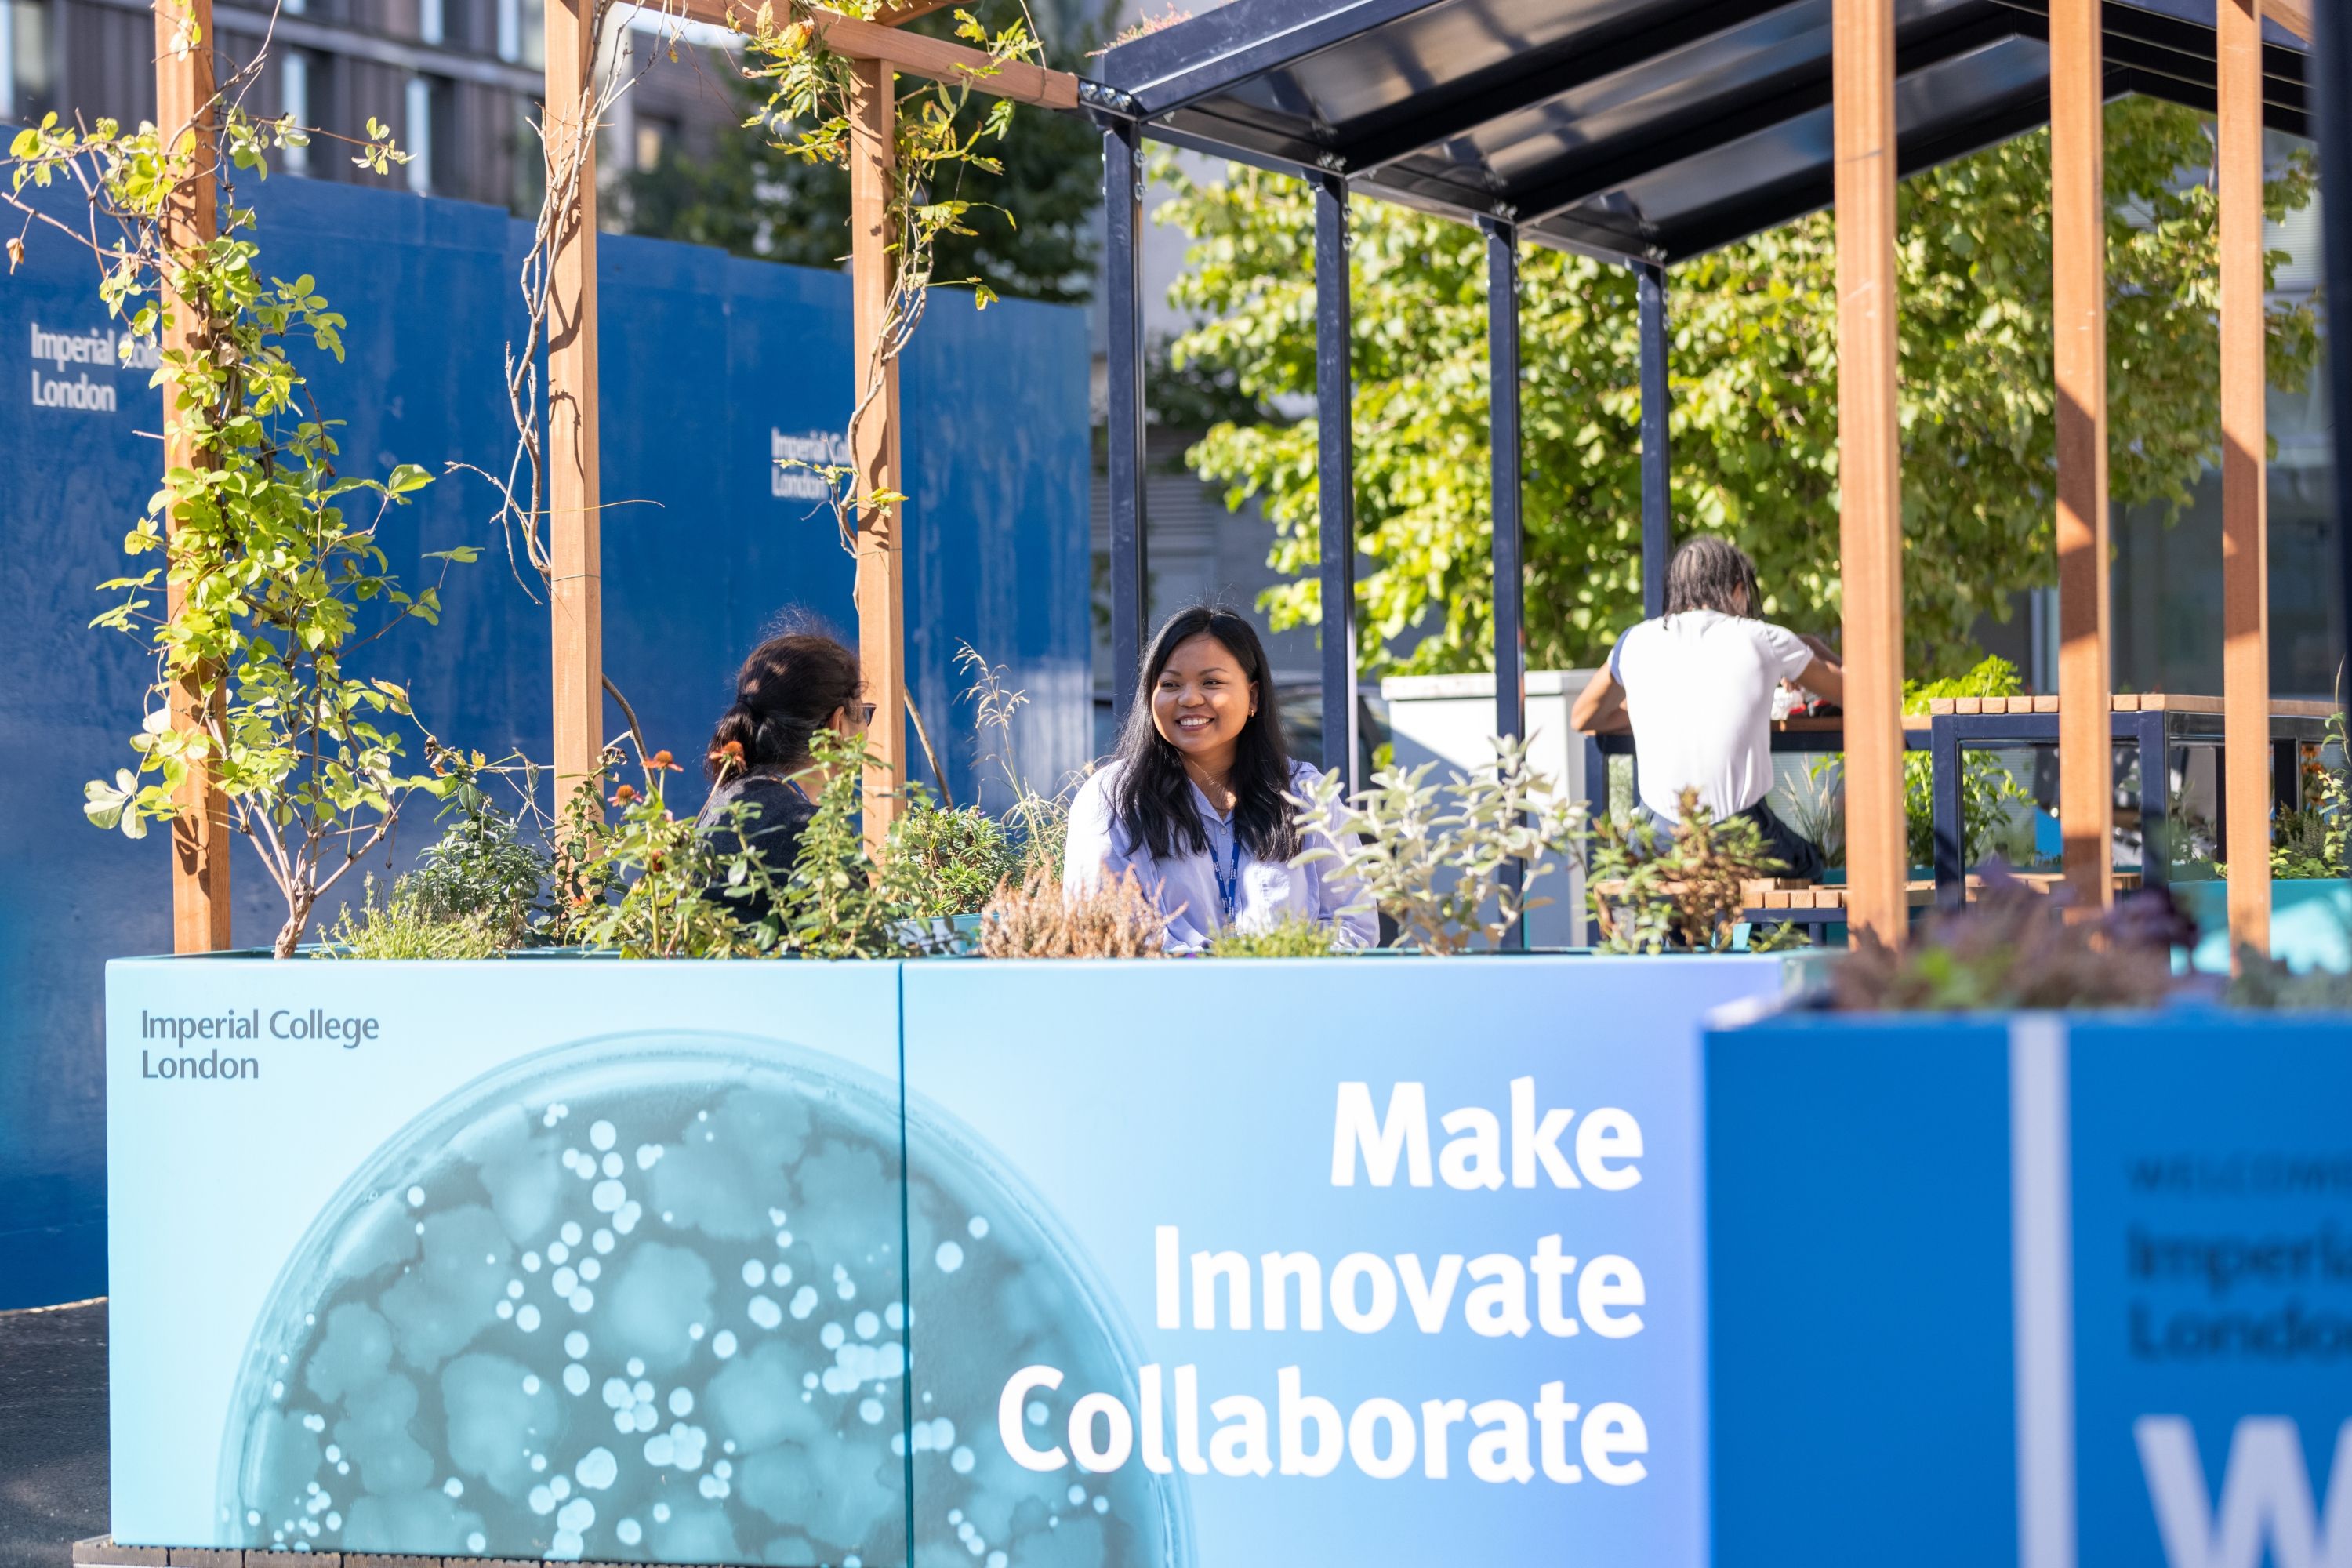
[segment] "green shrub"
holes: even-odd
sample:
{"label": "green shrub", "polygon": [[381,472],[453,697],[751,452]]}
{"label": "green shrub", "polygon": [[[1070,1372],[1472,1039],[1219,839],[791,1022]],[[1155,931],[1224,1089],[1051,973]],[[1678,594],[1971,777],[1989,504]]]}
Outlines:
{"label": "green shrub", "polygon": [[1003,825],[975,806],[950,810],[935,805],[917,785],[909,810],[890,828],[882,879],[882,896],[893,917],[926,919],[978,913],[1003,883],[1020,877],[1023,856]]}
{"label": "green shrub", "polygon": [[[1767,853],[1758,824],[1741,816],[1719,820],[1698,801],[1698,791],[1687,787],[1679,795],[1679,824],[1669,837],[1639,821],[1629,826],[1607,818],[1593,826],[1588,872],[1588,900],[1605,952],[1655,953],[1667,950],[1723,951],[1731,947],[1748,882],[1770,877],[1786,868]],[[1767,933],[1759,951],[1798,944],[1783,933]]]}
{"label": "green shrub", "polygon": [[1231,931],[1219,934],[1209,946],[1209,956],[1219,958],[1318,958],[1337,955],[1339,952],[1328,928],[1311,921],[1291,918],[1263,931]]}
{"label": "green shrub", "polygon": [[[2019,864],[2032,859],[2031,839],[2017,844],[2011,820],[2015,807],[2032,807],[2032,797],[1992,752],[1979,749],[1962,750],[1963,865],[1976,867],[1998,853]],[[1905,683],[1905,714],[1915,717],[1927,715],[1931,698],[2011,697],[2022,692],[2022,681],[2016,666],[1999,657],[1989,657],[1961,676],[1937,681]],[[1906,752],[1905,762],[1906,852],[1912,866],[1932,866],[1934,856],[1932,758],[1924,752]]]}
{"label": "green shrub", "polygon": [[431,908],[412,889],[413,876],[395,882],[383,903],[377,904],[375,878],[369,875],[358,919],[346,903],[320,955],[331,959],[388,960],[498,959],[512,945],[504,930],[476,915],[446,916]]}
{"label": "green shrub", "polygon": [[411,900],[421,916],[450,922],[471,921],[499,937],[505,946],[520,945],[526,937],[552,860],[548,854],[521,838],[518,823],[490,803],[468,769],[457,773],[440,817],[449,823],[437,841],[425,850],[415,869],[400,879],[393,899]]}
{"label": "green shrub", "polygon": [[[1349,912],[1377,910],[1396,921],[1403,942],[1439,956],[1472,951],[1481,941],[1495,948],[1522,913],[1551,901],[1528,896],[1528,889],[1571,851],[1585,812],[1528,764],[1523,742],[1494,740],[1495,761],[1442,786],[1428,782],[1433,762],[1403,773],[1391,768],[1375,773],[1368,788],[1350,800],[1337,770],[1313,782],[1304,796],[1292,796],[1304,838],[1313,845],[1292,863],[1332,862],[1334,876],[1355,881],[1362,892]],[[1511,886],[1505,870],[1518,868],[1517,887]]]}

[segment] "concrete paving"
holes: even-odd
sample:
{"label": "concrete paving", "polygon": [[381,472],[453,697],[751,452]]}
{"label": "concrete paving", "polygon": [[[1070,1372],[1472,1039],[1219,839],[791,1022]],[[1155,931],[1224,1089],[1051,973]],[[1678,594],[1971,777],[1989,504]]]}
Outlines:
{"label": "concrete paving", "polygon": [[108,1527],[107,1309],[103,1300],[57,1308],[0,1313],[0,1568],[65,1568],[73,1541],[104,1534]]}

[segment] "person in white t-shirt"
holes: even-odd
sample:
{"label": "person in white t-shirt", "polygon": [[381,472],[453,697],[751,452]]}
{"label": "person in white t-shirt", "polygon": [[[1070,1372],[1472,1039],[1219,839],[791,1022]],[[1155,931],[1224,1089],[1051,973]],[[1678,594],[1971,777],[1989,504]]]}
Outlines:
{"label": "person in white t-shirt", "polygon": [[1754,563],[1737,545],[1703,535],[1682,545],[1669,564],[1666,613],[1627,630],[1574,705],[1571,721],[1586,733],[1618,728],[1629,717],[1635,743],[1638,810],[1653,827],[1670,833],[1677,824],[1681,793],[1692,787],[1717,820],[1743,816],[1758,825],[1769,853],[1784,863],[1783,876],[1818,881],[1823,869],[1821,849],[1781,822],[1766,803],[1775,777],[1769,742],[1774,694],[1786,682],[1836,703],[1843,700],[1842,668],[1825,643],[1754,617],[1761,603]]}

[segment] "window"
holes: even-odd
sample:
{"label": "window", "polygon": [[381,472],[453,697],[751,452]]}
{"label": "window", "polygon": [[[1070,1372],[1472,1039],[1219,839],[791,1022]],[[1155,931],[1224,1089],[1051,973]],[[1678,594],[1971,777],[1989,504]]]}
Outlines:
{"label": "window", "polygon": [[14,120],[16,115],[16,69],[15,58],[15,0],[9,0],[0,6],[0,120]]}
{"label": "window", "polygon": [[652,170],[659,165],[666,152],[674,144],[677,130],[674,123],[658,118],[640,116],[635,123],[633,167],[638,170]]}
{"label": "window", "polygon": [[443,0],[418,0],[418,32],[420,39],[428,44],[438,45],[444,42],[445,35]]}
{"label": "window", "polygon": [[545,65],[544,0],[519,0],[520,29],[520,62],[530,68],[544,69]]}
{"label": "window", "polygon": [[[288,49],[280,60],[280,110],[299,128],[314,127],[310,89],[310,58],[300,49]],[[309,147],[289,146],[284,151],[284,167],[291,174],[308,174],[310,165]]]}
{"label": "window", "polygon": [[528,100],[518,98],[510,100],[512,189],[510,200],[512,210],[519,215],[535,214],[541,205],[545,186],[544,149],[534,121],[532,105]]}
{"label": "window", "polygon": [[497,0],[497,29],[496,52],[501,59],[512,62],[521,58],[523,22],[521,0]]}
{"label": "window", "polygon": [[25,122],[37,121],[40,116],[55,108],[52,6],[58,0],[0,0],[0,115]]}
{"label": "window", "polygon": [[411,76],[405,85],[405,151],[411,155],[405,166],[407,186],[418,195],[431,194],[435,148],[432,79],[423,76]]}

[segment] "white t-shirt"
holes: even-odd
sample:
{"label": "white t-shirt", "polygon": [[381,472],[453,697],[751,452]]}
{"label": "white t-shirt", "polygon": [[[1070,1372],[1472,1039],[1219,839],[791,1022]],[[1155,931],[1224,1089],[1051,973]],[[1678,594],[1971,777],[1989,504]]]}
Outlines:
{"label": "white t-shirt", "polygon": [[1700,802],[1719,817],[1746,809],[1765,798],[1774,781],[1769,735],[1773,695],[1780,680],[1796,678],[1811,662],[1812,653],[1795,633],[1769,623],[1700,609],[1642,622],[1622,636],[1609,658],[1610,673],[1625,692],[1636,747],[1637,791],[1643,805],[1670,820],[1678,818],[1681,790],[1696,787]]}

